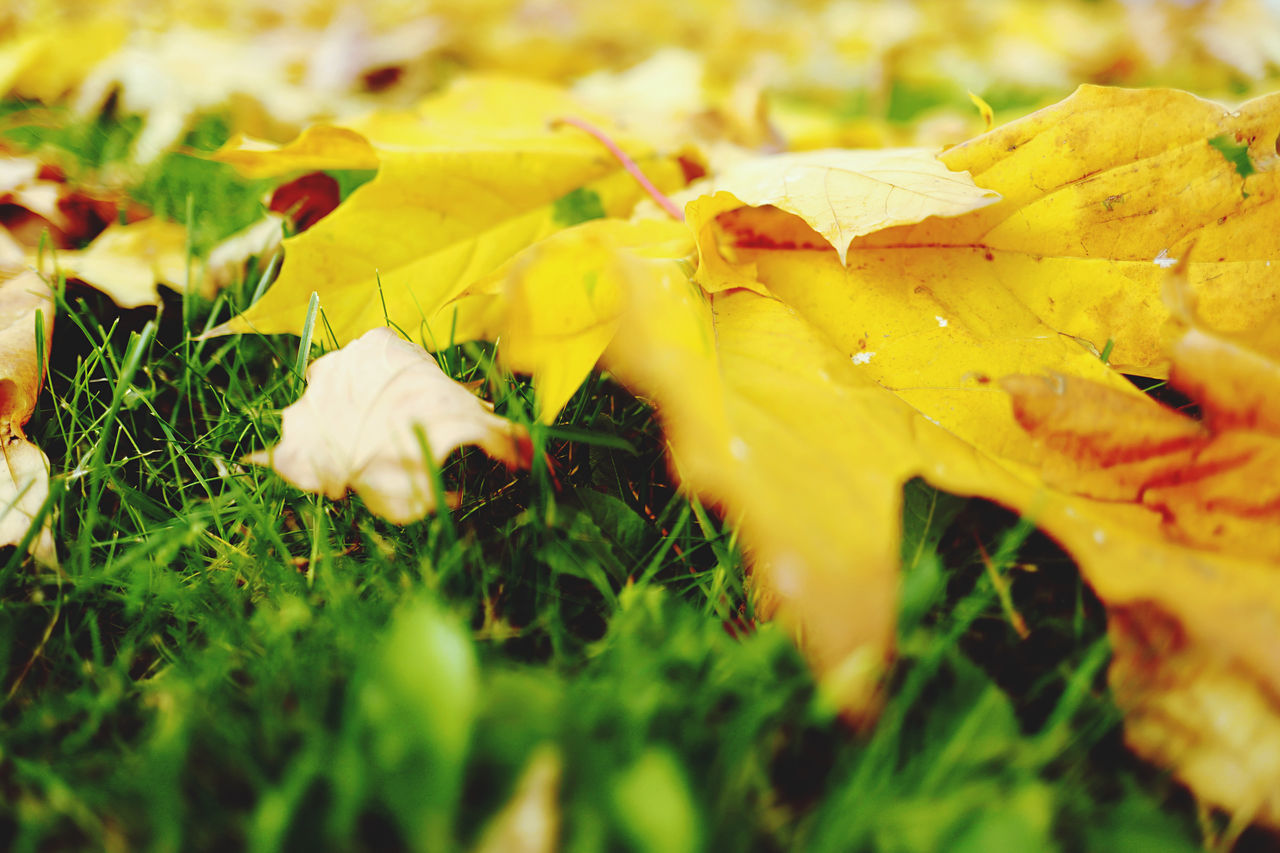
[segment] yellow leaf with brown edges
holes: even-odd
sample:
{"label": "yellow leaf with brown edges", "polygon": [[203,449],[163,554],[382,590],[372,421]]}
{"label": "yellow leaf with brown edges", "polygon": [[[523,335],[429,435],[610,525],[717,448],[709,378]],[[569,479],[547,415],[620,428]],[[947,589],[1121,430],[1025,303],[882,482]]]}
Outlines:
{"label": "yellow leaf with brown edges", "polygon": [[[1078,554],[1082,571],[1112,609],[1111,633],[1115,657],[1110,677],[1114,694],[1126,714],[1126,739],[1136,751],[1170,769],[1206,800],[1252,819],[1280,825],[1280,704],[1273,698],[1280,683],[1280,669],[1271,652],[1280,642],[1280,600],[1273,577],[1280,555],[1280,425],[1274,401],[1263,393],[1280,378],[1280,347],[1275,347],[1274,317],[1252,335],[1226,335],[1203,326],[1179,269],[1173,290],[1174,326],[1181,329],[1171,346],[1172,383],[1203,407],[1201,422],[1169,409],[1155,409],[1140,417],[1113,417],[1111,391],[1087,382],[1014,377],[1004,380],[1020,424],[1045,445],[1043,468],[1064,492],[1091,495],[1109,481],[1115,488],[1102,496],[1146,507],[1158,513],[1160,527],[1150,538],[1166,547],[1157,567],[1161,579],[1137,595],[1112,593],[1117,577],[1133,570],[1122,554],[1100,551],[1090,558]],[[1099,530],[1105,539],[1133,537],[1102,513]],[[1105,432],[1106,453],[1089,452]],[[1134,459],[1147,461],[1146,468],[1135,468]]]}
{"label": "yellow leaf with brown edges", "polygon": [[[1067,549],[1124,629],[1113,628],[1120,655],[1112,679],[1135,679],[1124,703],[1136,715],[1129,728],[1140,750],[1173,768],[1207,800],[1274,824],[1274,774],[1242,752],[1224,722],[1237,722],[1266,743],[1278,729],[1271,695],[1280,666],[1256,641],[1277,631],[1280,597],[1269,572],[1273,498],[1273,457],[1256,427],[1273,417],[1262,402],[1250,413],[1210,408],[1204,425],[1164,411],[1106,365],[1077,335],[1064,333],[1034,309],[1036,288],[1062,287],[1062,301],[1088,297],[1087,283],[1116,289],[1115,276],[1158,302],[1161,281],[1132,275],[1134,260],[1066,254],[1061,243],[1076,222],[1049,227],[1050,212],[1085,211],[1058,203],[1055,192],[1017,190],[1012,163],[1001,173],[1003,201],[962,215],[883,229],[854,240],[846,264],[808,224],[773,207],[744,213],[728,207],[713,217],[726,266],[759,287],[723,289],[707,298],[692,288],[678,264],[653,269],[647,283],[631,282],[604,366],[657,407],[671,450],[673,467],[686,487],[719,506],[742,533],[763,609],[790,621],[833,695],[856,717],[873,711],[878,680],[892,649],[900,488],[917,474],[950,491],[985,496],[1023,511]],[[1266,247],[1270,171],[1250,176],[1250,196],[1241,197],[1239,176],[1198,155],[1199,136],[1182,173],[1168,173],[1167,181],[1198,188],[1201,166],[1236,195],[1219,200],[1227,221],[1241,208]],[[1160,342],[1163,304],[1145,314],[1118,312],[1106,329],[1120,341],[1130,334]],[[1143,127],[1131,123],[1101,137],[1095,156],[1105,163],[1118,150],[1142,150]],[[1024,225],[1020,261],[1008,245],[955,245],[947,235],[976,232],[1013,236],[1012,221]],[[1158,745],[1163,713],[1180,735],[1201,726],[1185,751]],[[1175,370],[1205,366],[1206,346],[1193,332],[1182,339],[1201,357],[1175,359]],[[1076,273],[1043,281],[1019,274],[1051,260]],[[1001,131],[1007,138],[1052,133],[1034,116]],[[1164,220],[1128,224],[1124,236],[1141,245]],[[1198,267],[1199,275],[1230,269],[1249,274],[1254,264],[1211,260]],[[1020,173],[1033,187],[1042,171],[1058,168],[1029,156]],[[1128,98],[1134,93],[1084,91],[1065,103]],[[1182,638],[1159,656],[1161,618]],[[1245,765],[1251,774],[1227,784],[1210,771]],[[1183,98],[1157,91],[1149,96],[1154,114]],[[1061,376],[1009,381],[1017,406],[998,380],[1013,373]],[[1249,385],[1250,370],[1232,365],[1233,387]],[[1219,438],[1217,421],[1251,427]],[[1220,686],[1230,702],[1216,706],[1208,685]],[[1220,276],[1210,286],[1229,293],[1236,285]],[[1205,680],[1182,684],[1183,671],[1207,674]],[[1158,251],[1144,263],[1164,277]],[[1269,298],[1262,280],[1251,285],[1259,301]],[[1273,374],[1263,371],[1251,381],[1267,388]],[[1090,387],[1086,408],[1071,395]],[[1061,193],[1076,194],[1078,180],[1067,180]],[[1010,194],[1031,210],[1009,209]],[[1196,274],[1199,248],[1186,265]],[[1222,301],[1204,297],[1208,312]],[[1257,348],[1236,361],[1257,360]],[[1247,228],[1239,244],[1254,245]],[[1230,487],[1215,491],[1214,475]]]}

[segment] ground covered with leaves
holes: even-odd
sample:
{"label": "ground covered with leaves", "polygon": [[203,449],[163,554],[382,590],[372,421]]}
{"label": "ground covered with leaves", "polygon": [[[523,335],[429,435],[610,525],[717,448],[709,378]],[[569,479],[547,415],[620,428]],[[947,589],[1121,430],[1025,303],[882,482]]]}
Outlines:
{"label": "ground covered with leaves", "polygon": [[164,3],[40,4],[0,14],[0,437],[8,464],[0,494],[0,843],[11,850],[929,851],[1275,849],[1280,816],[1280,590],[1273,573],[1280,556],[1280,355],[1271,260],[1280,258],[1280,101],[1273,97],[1280,23],[1262,2],[749,3],[652,1],[613,11],[590,3],[277,4],[211,3],[179,16]]}

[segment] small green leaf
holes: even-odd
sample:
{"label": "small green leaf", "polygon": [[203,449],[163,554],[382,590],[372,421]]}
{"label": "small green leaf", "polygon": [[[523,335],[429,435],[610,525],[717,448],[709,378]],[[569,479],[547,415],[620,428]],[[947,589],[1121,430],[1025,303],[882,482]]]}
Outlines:
{"label": "small green leaf", "polygon": [[1245,179],[1254,174],[1258,171],[1249,156],[1248,151],[1248,145],[1237,142],[1231,134],[1221,134],[1208,140],[1209,144],[1221,153],[1226,160],[1231,163],[1241,178]]}
{"label": "small green leaf", "polygon": [[557,224],[568,227],[591,220],[604,218],[606,214],[599,194],[593,190],[583,187],[578,187],[553,202],[553,215]]}

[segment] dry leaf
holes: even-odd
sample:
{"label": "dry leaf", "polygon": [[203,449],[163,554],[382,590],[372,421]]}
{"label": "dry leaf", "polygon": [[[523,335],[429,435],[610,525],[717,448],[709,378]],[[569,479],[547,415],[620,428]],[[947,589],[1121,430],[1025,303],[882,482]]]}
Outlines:
{"label": "dry leaf", "polygon": [[[1160,514],[1162,539],[1173,545],[1162,560],[1163,582],[1144,596],[1112,608],[1113,692],[1126,714],[1126,738],[1137,752],[1171,769],[1202,797],[1233,812],[1280,825],[1280,705],[1275,699],[1280,675],[1268,651],[1280,644],[1280,599],[1273,593],[1258,595],[1257,582],[1273,587],[1274,568],[1280,561],[1280,428],[1275,401],[1264,393],[1280,376],[1280,347],[1276,346],[1274,318],[1252,337],[1227,336],[1201,326],[1179,269],[1172,293],[1181,333],[1171,345],[1173,384],[1203,405],[1203,423],[1154,405],[1140,415],[1113,412],[1111,392],[1087,382],[1012,377],[1004,381],[1020,423],[1046,447],[1043,465],[1064,491],[1136,503]],[[1081,563],[1107,602],[1108,576],[1124,566],[1114,558]],[[1208,574],[1215,585],[1212,598],[1188,582]],[[1104,522],[1108,536],[1116,525]]]}
{"label": "dry leaf", "polygon": [[557,850],[561,820],[558,799],[563,761],[555,747],[545,746],[534,751],[516,784],[516,788],[509,801],[484,829],[472,853],[552,853]]}
{"label": "dry leaf", "polygon": [[[33,271],[27,271],[0,283],[0,442],[5,458],[5,475],[0,478],[0,545],[16,545],[25,537],[49,493],[49,462],[43,452],[26,438],[23,427],[32,415],[43,380],[41,367],[47,364],[52,336],[54,308],[49,288]],[[57,563],[50,527],[50,518],[46,515],[42,528],[31,543],[31,551],[39,562],[49,565]],[[37,311],[43,324],[44,353],[38,353],[36,334]]]}
{"label": "dry leaf", "polygon": [[[337,499],[352,490],[359,494],[371,512],[401,525],[416,520],[437,509],[428,466],[438,467],[453,450],[463,444],[474,444],[511,467],[529,464],[529,439],[521,427],[493,414],[489,406],[442,372],[434,359],[420,347],[403,341],[387,328],[373,329],[348,345],[316,360],[308,369],[308,387],[300,400],[283,411],[282,441],[275,447],[249,455],[245,461],[270,466],[296,487]],[[420,435],[424,435],[432,459],[425,456]]]}
{"label": "dry leaf", "polygon": [[36,249],[45,239],[53,247],[66,249],[80,245],[99,234],[108,225],[117,221],[122,213],[130,222],[146,215],[145,210],[119,193],[89,186],[82,182],[71,182],[56,164],[33,157],[13,156],[0,144],[0,226],[13,242],[28,249]]}
{"label": "dry leaf", "polygon": [[918,223],[932,216],[953,217],[996,203],[1000,194],[976,185],[967,173],[953,171],[939,161],[932,150],[923,149],[883,149],[875,150],[830,150],[780,154],[737,163],[714,179],[715,189],[731,194],[730,205],[718,197],[712,200],[714,213],[702,213],[701,202],[694,202],[688,215],[692,225],[699,229],[720,213],[737,208],[771,206],[801,218],[834,248],[843,263],[852,239],[895,225]]}
{"label": "dry leaf", "polygon": [[154,217],[127,225],[111,225],[82,251],[64,251],[51,255],[55,273],[78,279],[108,295],[119,307],[128,308],[159,304],[161,298],[156,285],[161,284],[181,293],[187,285],[189,249],[186,230],[182,225]]}

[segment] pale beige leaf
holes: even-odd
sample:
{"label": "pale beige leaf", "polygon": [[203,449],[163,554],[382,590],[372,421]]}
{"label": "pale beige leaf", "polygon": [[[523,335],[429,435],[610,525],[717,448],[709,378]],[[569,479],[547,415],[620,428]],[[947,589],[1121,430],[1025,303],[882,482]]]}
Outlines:
{"label": "pale beige leaf", "polygon": [[206,285],[211,289],[216,290],[238,279],[248,261],[252,257],[275,253],[284,239],[286,216],[269,211],[260,220],[228,237],[208,252],[205,265]]}
{"label": "pale beige leaf", "polygon": [[832,150],[779,154],[738,163],[715,179],[716,190],[729,192],[744,204],[755,207],[771,205],[801,218],[833,245],[843,263],[852,239],[890,226],[916,224],[930,217],[954,217],[1000,201],[1000,193],[977,186],[967,172],[951,170],[927,149]]}
{"label": "pale beige leaf", "polygon": [[[308,388],[299,400],[283,412],[282,441],[275,447],[249,455],[245,461],[270,466],[296,487],[337,499],[353,489],[373,513],[401,525],[416,520],[437,509],[428,466],[439,466],[457,446],[472,444],[513,467],[527,462],[528,437],[523,428],[492,413],[491,407],[445,374],[423,348],[402,340],[386,327],[369,331],[341,349],[318,358],[308,369]],[[423,452],[422,436],[432,452],[430,461]]]}
{"label": "pale beige leaf", "polygon": [[[32,271],[27,271],[0,284],[0,446],[5,462],[0,478],[0,545],[16,545],[24,538],[49,492],[49,463],[43,452],[26,438],[23,427],[33,413],[42,380],[41,367],[47,363],[52,335],[54,308],[49,287]],[[30,546],[35,558],[45,564],[57,563],[47,516],[43,527]],[[43,354],[38,353],[36,331],[37,317],[43,328]]]}
{"label": "pale beige leaf", "polygon": [[486,827],[473,853],[553,853],[557,848],[561,820],[558,799],[563,761],[555,747],[547,745],[537,749],[529,760],[509,801]]}

